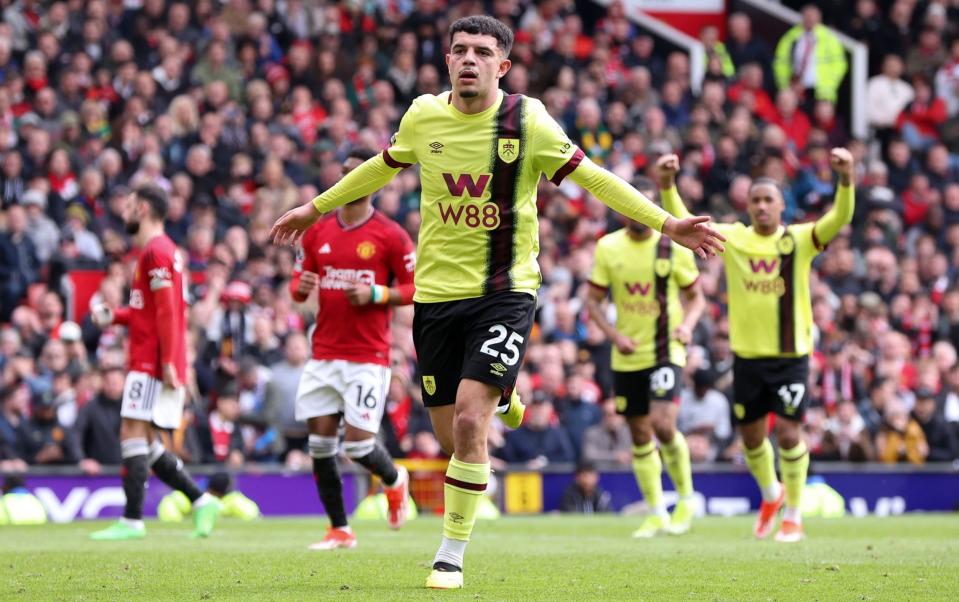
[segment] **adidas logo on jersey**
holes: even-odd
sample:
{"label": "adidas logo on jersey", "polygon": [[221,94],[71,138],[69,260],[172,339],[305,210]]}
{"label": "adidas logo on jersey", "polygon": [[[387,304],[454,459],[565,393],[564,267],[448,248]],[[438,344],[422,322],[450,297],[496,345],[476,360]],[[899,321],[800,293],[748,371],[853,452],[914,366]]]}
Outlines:
{"label": "adidas logo on jersey", "polygon": [[318,251],[318,254],[330,254],[331,252],[331,248],[329,244],[330,243],[324,243],[320,248]]}

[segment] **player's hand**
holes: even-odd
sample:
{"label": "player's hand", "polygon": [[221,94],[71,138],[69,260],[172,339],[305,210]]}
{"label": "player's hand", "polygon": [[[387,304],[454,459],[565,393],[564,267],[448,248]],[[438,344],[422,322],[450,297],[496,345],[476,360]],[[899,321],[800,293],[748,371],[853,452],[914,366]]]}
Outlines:
{"label": "player's hand", "polygon": [[307,203],[287,212],[277,220],[270,232],[270,237],[276,245],[295,245],[303,235],[305,231],[319,219],[321,215],[311,203]]}
{"label": "player's hand", "polygon": [[636,348],[636,344],[633,339],[621,333],[617,333],[613,339],[613,343],[621,354],[625,355],[629,355],[635,352]]}
{"label": "player's hand", "polygon": [[300,277],[297,288],[297,294],[305,297],[309,296],[316,287],[319,281],[318,274],[308,271],[304,271]]}
{"label": "player's hand", "polygon": [[96,460],[91,458],[87,458],[81,460],[78,464],[78,466],[83,473],[87,475],[99,475],[101,471],[101,464]]}
{"label": "player's hand", "polygon": [[172,389],[176,389],[181,386],[175,366],[171,363],[163,364],[162,377],[164,387]]}
{"label": "player's hand", "polygon": [[669,217],[663,225],[663,233],[675,242],[692,250],[703,260],[722,252],[726,251],[722,244],[726,239],[723,235],[708,225],[711,218],[707,216],[692,216],[684,219]]}
{"label": "player's hand", "polygon": [[673,338],[678,341],[684,344],[688,344],[692,338],[692,329],[685,324],[681,324],[677,326],[673,333]]}
{"label": "player's hand", "polygon": [[346,297],[352,306],[362,306],[370,303],[372,299],[372,287],[361,283],[353,283],[350,287],[345,290]]}
{"label": "player's hand", "polygon": [[679,157],[675,154],[668,154],[660,157],[655,164],[655,171],[660,189],[667,189],[672,187],[675,181],[675,178],[680,169]]}
{"label": "player's hand", "polygon": [[852,153],[846,148],[837,147],[832,150],[830,156],[830,163],[833,169],[839,176],[843,185],[848,185],[853,181],[855,162]]}
{"label": "player's hand", "polygon": [[114,316],[113,311],[106,303],[98,303],[91,309],[91,321],[97,326],[101,328],[105,327],[113,323]]}

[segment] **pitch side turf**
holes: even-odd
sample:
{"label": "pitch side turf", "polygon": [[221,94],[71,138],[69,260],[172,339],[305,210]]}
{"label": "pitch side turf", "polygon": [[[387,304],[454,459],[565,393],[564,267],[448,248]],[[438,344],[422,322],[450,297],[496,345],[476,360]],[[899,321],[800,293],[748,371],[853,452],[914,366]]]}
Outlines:
{"label": "pitch side turf", "polygon": [[87,541],[87,534],[103,524],[92,522],[36,527],[0,527],[0,600],[488,600],[592,601],[597,600],[959,600],[959,515],[920,515],[903,517],[807,521],[807,541],[792,545],[753,541],[750,518],[701,518],[687,536],[636,541],[628,537],[638,518],[550,516],[479,522],[467,555],[465,590],[441,592],[422,589],[441,530],[438,518],[418,519],[396,534],[380,523],[354,523],[360,540],[357,549],[334,552],[308,552],[305,547],[322,536],[325,523],[320,519],[268,520],[252,523],[223,521],[208,541],[189,540],[189,524],[169,525],[148,521],[148,538],[139,542],[99,543]]}

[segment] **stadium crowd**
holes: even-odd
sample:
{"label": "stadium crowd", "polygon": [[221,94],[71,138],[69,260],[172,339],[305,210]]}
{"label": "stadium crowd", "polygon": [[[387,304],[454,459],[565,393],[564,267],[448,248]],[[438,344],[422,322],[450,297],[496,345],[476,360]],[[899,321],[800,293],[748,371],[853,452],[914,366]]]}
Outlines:
{"label": "stadium crowd", "polygon": [[[118,214],[123,199],[142,183],[156,183],[170,195],[167,232],[182,247],[190,277],[190,403],[184,424],[168,442],[181,458],[206,463],[284,462],[290,467],[307,466],[305,426],[292,418],[296,383],[311,350],[307,339],[317,306],[293,304],[287,286],[295,261],[294,250],[270,245],[269,228],[280,214],[334,184],[351,147],[384,148],[413,97],[445,89],[445,26],[459,16],[486,12],[509,22],[517,33],[506,90],[538,96],[588,155],[628,180],[649,173],[657,157],[675,151],[683,160],[678,190],[693,209],[723,221],[743,219],[751,178],[769,175],[782,185],[790,221],[814,219],[830,204],[834,190],[827,149],[846,144],[858,159],[856,219],[819,259],[812,286],[817,337],[805,429],[814,459],[921,463],[959,458],[959,285],[959,40],[956,2],[858,0],[852,15],[833,25],[872,45],[867,140],[853,139],[837,103],[847,68],[845,54],[813,8],[776,46],[756,37],[746,14],[730,15],[725,44],[711,27],[701,33],[710,58],[702,86],[690,86],[688,55],[671,50],[626,19],[621,6],[557,0],[311,2],[304,0],[0,1],[0,466],[0,471],[23,471],[31,464],[77,464],[88,474],[119,462],[119,406],[125,371],[123,327],[96,328],[85,306],[68,313],[75,290],[68,275],[78,269],[106,272],[91,302],[124,303],[135,255]],[[516,388],[530,406],[522,428],[489,435],[496,461],[537,466],[581,461],[629,465],[630,435],[612,400],[608,341],[586,317],[584,302],[596,239],[621,225],[616,215],[569,181],[556,187],[544,180],[539,191],[542,285],[534,335]],[[678,416],[694,461],[741,462],[730,418],[731,365],[721,261],[700,264],[710,308],[694,334]],[[412,309],[394,311],[393,377],[381,436],[397,457],[432,458],[442,455],[422,405],[411,335]],[[375,196],[376,207],[417,237],[419,191],[413,167]],[[816,41],[816,59],[797,74],[789,59],[791,44],[808,43],[807,29]]]}

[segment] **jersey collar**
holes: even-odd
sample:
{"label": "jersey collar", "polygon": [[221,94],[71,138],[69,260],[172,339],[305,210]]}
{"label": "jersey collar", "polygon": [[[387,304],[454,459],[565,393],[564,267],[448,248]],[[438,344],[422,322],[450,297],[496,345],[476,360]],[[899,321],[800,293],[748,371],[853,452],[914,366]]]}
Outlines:
{"label": "jersey collar", "polygon": [[342,209],[337,209],[336,215],[337,223],[343,231],[349,231],[354,230],[366,224],[373,216],[376,210],[371,206],[366,217],[359,221],[353,224],[346,224],[342,218]]}

